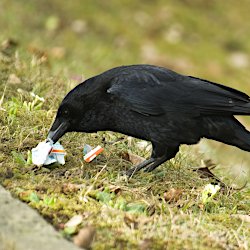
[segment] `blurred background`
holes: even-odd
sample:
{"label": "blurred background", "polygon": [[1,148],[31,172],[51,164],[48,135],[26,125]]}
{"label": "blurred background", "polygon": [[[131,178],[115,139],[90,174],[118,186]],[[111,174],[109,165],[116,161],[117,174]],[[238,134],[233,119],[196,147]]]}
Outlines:
{"label": "blurred background", "polygon": [[[140,1],[126,0],[114,1],[76,0],[72,1],[62,0],[11,0],[0,0],[0,40],[1,46],[0,63],[6,62],[9,56],[20,57],[24,64],[35,63],[40,65],[50,74],[66,81],[72,80],[76,84],[84,79],[108,69],[119,65],[134,64],[154,64],[164,66],[183,74],[191,75],[217,82],[236,88],[250,94],[249,73],[250,63],[250,26],[249,17],[250,1],[242,0],[236,5],[234,0],[221,1],[183,0],[178,1],[170,0]],[[231,180],[248,179],[250,168],[250,154],[232,147],[213,142],[202,141],[198,146],[198,150],[204,153],[204,158],[211,159],[217,163],[231,175]],[[16,85],[22,78],[22,72],[16,70],[8,73],[8,77],[0,72],[0,78],[1,82],[7,81]],[[245,117],[238,117],[246,126],[250,128],[250,120]]]}

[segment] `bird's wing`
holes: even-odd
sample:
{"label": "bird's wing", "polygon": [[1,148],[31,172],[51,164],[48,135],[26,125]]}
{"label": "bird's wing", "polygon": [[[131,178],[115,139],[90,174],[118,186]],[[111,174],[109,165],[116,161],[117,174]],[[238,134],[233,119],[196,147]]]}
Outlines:
{"label": "bird's wing", "polygon": [[118,100],[126,105],[130,109],[138,113],[142,114],[146,116],[156,116],[164,114],[165,112],[164,108],[158,104],[156,91],[160,84],[159,80],[152,74],[146,71],[134,72],[130,71],[129,74],[122,74],[118,76],[113,79],[110,87],[107,91],[112,97]]}
{"label": "bird's wing", "polygon": [[134,72],[121,75],[114,78],[109,89],[106,91],[125,104],[132,110],[147,116],[158,116],[168,112],[189,114],[192,116],[198,116],[202,114],[243,114],[250,113],[249,97],[245,94],[241,92],[222,85],[197,78],[186,76],[176,75],[174,76],[154,73],[147,71]]}
{"label": "bird's wing", "polygon": [[191,94],[188,90],[189,94],[185,97],[178,101],[187,107],[192,107],[196,110],[201,114],[226,114],[224,115],[250,114],[250,100],[248,95],[235,89],[219,84],[205,80],[193,77],[188,77],[184,76],[182,85],[191,90]]}

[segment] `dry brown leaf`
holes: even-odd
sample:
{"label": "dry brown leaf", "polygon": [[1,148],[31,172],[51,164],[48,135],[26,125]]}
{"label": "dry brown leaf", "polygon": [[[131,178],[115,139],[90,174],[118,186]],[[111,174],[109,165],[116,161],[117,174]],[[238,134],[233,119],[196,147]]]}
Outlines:
{"label": "dry brown leaf", "polygon": [[90,247],[92,243],[96,232],[94,227],[92,226],[88,226],[86,227],[81,229],[79,232],[73,239],[74,244],[78,246],[79,247],[84,248],[88,248]]}
{"label": "dry brown leaf", "polygon": [[133,165],[137,165],[146,160],[146,159],[135,154],[133,154],[129,152],[128,151],[128,156],[129,160]]}
{"label": "dry brown leaf", "polygon": [[164,199],[168,202],[175,202],[179,200],[182,194],[183,190],[179,189],[171,188],[169,191],[164,193]]}
{"label": "dry brown leaf", "polygon": [[120,155],[124,160],[129,161],[132,163],[134,164],[132,165],[136,165],[144,161],[146,159],[135,154],[133,154],[130,152],[124,152],[121,154]]}
{"label": "dry brown leaf", "polygon": [[202,161],[202,166],[198,168],[193,170],[193,171],[197,172],[200,176],[200,178],[212,178],[216,183],[220,184],[221,187],[225,188],[226,186],[226,184],[224,183],[210,171],[218,166],[211,161],[213,160],[207,159],[209,160]]}

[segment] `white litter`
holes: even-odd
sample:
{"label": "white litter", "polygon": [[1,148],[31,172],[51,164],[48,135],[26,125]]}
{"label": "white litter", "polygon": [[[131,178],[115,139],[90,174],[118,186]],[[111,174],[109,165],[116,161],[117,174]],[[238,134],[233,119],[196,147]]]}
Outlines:
{"label": "white litter", "polygon": [[48,165],[57,162],[62,165],[66,164],[65,163],[65,159],[64,158],[66,154],[66,153],[62,145],[58,142],[54,144],[53,143],[52,141],[46,140],[48,141],[40,142],[37,146],[37,147],[32,149],[32,163],[38,166],[44,165]]}
{"label": "white litter", "polygon": [[84,157],[84,159],[86,162],[90,162],[95,158],[104,150],[101,146],[97,146],[97,147],[88,152]]}

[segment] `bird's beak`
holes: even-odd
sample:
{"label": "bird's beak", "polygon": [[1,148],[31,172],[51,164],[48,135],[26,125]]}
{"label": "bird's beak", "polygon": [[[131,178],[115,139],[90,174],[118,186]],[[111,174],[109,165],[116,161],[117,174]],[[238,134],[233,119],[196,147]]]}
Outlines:
{"label": "bird's beak", "polygon": [[69,123],[68,122],[64,122],[58,123],[60,122],[55,121],[50,130],[48,134],[47,139],[53,141],[51,142],[55,143],[66,133],[69,126]]}

